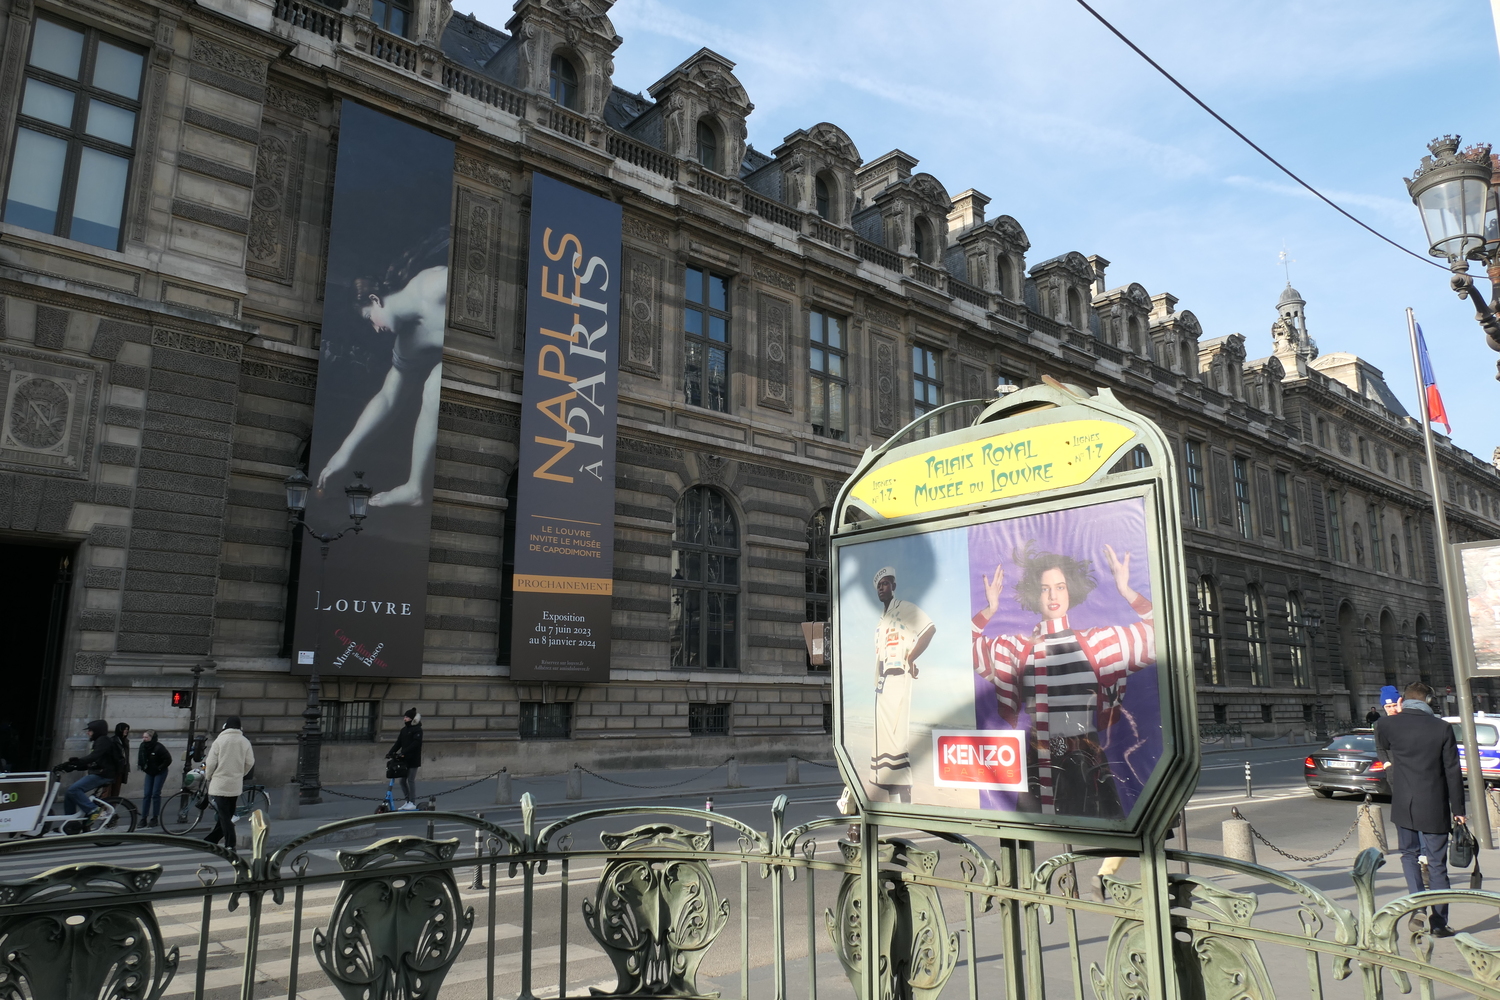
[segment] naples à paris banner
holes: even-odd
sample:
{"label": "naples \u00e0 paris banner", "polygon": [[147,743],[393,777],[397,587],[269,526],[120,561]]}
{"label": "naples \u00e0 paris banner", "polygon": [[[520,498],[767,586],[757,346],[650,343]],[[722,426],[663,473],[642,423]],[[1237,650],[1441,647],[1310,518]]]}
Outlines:
{"label": "naples \u00e0 paris banner", "polygon": [[622,207],[540,174],[533,174],[526,333],[516,529],[511,677],[528,680],[608,681],[612,592],[615,443]]}
{"label": "naples \u00e0 paris banner", "polygon": [[373,492],[361,533],[350,533],[328,547],[326,568],[316,539],[303,537],[292,661],[294,672],[360,676],[420,676],[422,669],[432,495],[447,297],[454,142],[347,100],[342,107],[328,250],[323,323],[308,474],[312,482],[305,518],[313,532],[333,534],[351,526],[345,488],[360,474]]}

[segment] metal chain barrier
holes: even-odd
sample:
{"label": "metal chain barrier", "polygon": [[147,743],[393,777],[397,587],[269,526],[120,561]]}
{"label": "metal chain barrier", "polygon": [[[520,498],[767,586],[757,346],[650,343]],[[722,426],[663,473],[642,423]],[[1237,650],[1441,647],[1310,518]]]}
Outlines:
{"label": "metal chain barrier", "polygon": [[726,766],[736,758],[730,757],[720,764],[706,770],[700,774],[692,776],[681,781],[659,785],[636,784],[607,777],[581,765],[574,764],[581,771],[606,782],[628,788],[647,790],[679,787],[706,776]]}
{"label": "metal chain barrier", "polygon": [[318,792],[330,794],[343,798],[379,802],[384,800],[384,795],[372,797],[340,792],[325,786],[319,786]]}
{"label": "metal chain barrier", "polygon": [[828,763],[810,760],[793,754],[792,759],[816,766],[837,769],[837,763]]}
{"label": "metal chain barrier", "polygon": [[[467,789],[497,776],[507,769],[503,767],[496,771],[459,786],[439,792],[431,793],[424,797],[433,799]],[[386,796],[366,796],[349,793],[340,792],[326,786],[320,786],[319,791],[343,798],[366,801],[382,802]]]}
{"label": "metal chain barrier", "polygon": [[[1365,803],[1360,806],[1358,815],[1339,842],[1326,852],[1312,856],[1303,856],[1291,853],[1280,848],[1270,841],[1249,823],[1249,829],[1253,837],[1265,846],[1286,859],[1302,863],[1313,863],[1326,859],[1341,849],[1358,829],[1361,822],[1368,822],[1383,850],[1387,850],[1384,831],[1375,827],[1373,815]],[[1234,818],[1248,822],[1235,806],[1230,808]]]}

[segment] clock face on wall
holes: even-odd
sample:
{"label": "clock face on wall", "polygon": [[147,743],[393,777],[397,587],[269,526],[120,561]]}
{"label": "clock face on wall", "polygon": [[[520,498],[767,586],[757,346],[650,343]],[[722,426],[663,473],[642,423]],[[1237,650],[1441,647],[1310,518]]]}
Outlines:
{"label": "clock face on wall", "polygon": [[15,371],[5,411],[5,445],[36,451],[51,451],[64,444],[68,433],[71,413],[72,395],[65,384],[57,379]]}

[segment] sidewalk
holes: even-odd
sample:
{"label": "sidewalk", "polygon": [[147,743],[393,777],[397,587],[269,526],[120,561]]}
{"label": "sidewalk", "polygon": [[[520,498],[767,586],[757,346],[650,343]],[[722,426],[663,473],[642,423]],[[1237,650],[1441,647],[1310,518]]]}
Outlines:
{"label": "sidewalk", "polygon": [[[739,765],[739,788],[727,787],[728,766],[638,770],[583,773],[581,798],[567,799],[568,772],[536,776],[512,776],[510,805],[496,804],[497,779],[491,776],[471,785],[473,779],[424,781],[418,776],[417,791],[419,802],[435,795],[438,812],[483,813],[485,818],[516,829],[520,827],[519,806],[522,795],[529,793],[540,811],[572,813],[591,809],[640,804],[643,799],[701,808],[708,795],[756,793],[778,793],[790,787],[828,788],[830,804],[843,784],[831,760],[818,764],[800,761],[800,783],[787,786],[785,763]],[[329,823],[373,814],[387,790],[385,781],[323,786],[323,803],[300,807],[297,820],[280,820],[282,788],[267,788],[272,803],[269,844],[273,849]]]}

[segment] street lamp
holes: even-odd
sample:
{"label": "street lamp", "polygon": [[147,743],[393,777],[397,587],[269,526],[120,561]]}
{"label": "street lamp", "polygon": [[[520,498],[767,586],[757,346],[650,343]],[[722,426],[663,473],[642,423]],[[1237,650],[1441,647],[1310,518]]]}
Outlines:
{"label": "street lamp", "polygon": [[[335,534],[316,532],[305,523],[304,516],[311,481],[300,468],[284,480],[289,523],[294,532],[299,526],[319,542],[321,555],[319,595],[326,584],[326,569],[330,545],[350,531],[358,533],[362,530],[362,522],[368,515],[368,501],[374,491],[362,481],[363,471],[355,471],[355,481],[345,487],[351,526]],[[315,625],[312,671],[309,678],[307,704],[303,712],[304,725],[298,737],[299,746],[297,772],[301,804],[321,803],[320,790],[321,713],[319,702],[321,654],[321,629]]]}
{"label": "street lamp", "polygon": [[1450,135],[1434,139],[1428,147],[1432,154],[1424,158],[1406,183],[1410,196],[1420,212],[1432,256],[1446,259],[1453,273],[1450,285],[1460,297],[1471,300],[1491,350],[1500,351],[1500,296],[1493,302],[1486,302],[1467,273],[1470,259],[1485,262],[1493,293],[1500,288],[1500,226],[1497,222],[1496,194],[1492,187],[1494,172],[1489,144],[1481,144],[1459,152],[1460,136]]}

